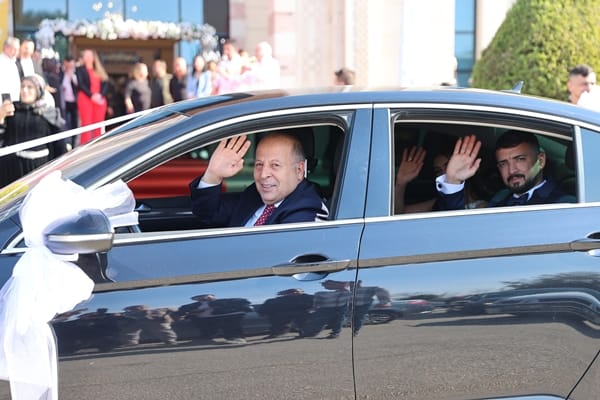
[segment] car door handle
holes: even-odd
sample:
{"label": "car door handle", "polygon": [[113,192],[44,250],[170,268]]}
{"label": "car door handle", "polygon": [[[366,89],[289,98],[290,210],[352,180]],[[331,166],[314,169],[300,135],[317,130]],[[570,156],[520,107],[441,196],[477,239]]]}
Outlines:
{"label": "car door handle", "polygon": [[[600,233],[595,233],[590,235],[584,239],[576,240],[570,243],[570,249],[574,251],[583,251],[600,250]],[[599,254],[592,254],[596,256]]]}
{"label": "car door handle", "polygon": [[289,263],[278,265],[271,268],[274,275],[281,276],[290,276],[301,273],[314,272],[318,273],[320,272],[325,273],[341,271],[347,269],[350,265],[350,260],[331,260],[324,256],[319,254],[308,254],[296,257]]}

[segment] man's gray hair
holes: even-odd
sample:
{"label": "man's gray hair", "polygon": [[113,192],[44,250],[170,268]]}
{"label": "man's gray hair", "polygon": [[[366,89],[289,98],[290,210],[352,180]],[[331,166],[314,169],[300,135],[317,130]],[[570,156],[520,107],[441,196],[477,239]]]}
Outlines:
{"label": "man's gray hair", "polygon": [[4,47],[19,47],[20,45],[20,41],[18,38],[14,37],[7,37],[4,43]]}

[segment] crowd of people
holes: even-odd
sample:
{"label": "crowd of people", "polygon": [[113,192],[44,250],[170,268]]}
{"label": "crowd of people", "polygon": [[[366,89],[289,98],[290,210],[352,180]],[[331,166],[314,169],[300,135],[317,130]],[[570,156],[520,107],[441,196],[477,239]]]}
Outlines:
{"label": "crowd of people", "polygon": [[[50,135],[62,131],[99,123],[111,118],[148,109],[183,100],[238,91],[272,89],[280,87],[280,64],[273,56],[271,46],[266,42],[259,42],[253,55],[236,47],[233,41],[227,41],[223,44],[222,57],[219,61],[204,59],[202,55],[196,55],[190,64],[183,56],[173,59],[169,73],[169,61],[160,59],[151,60],[148,64],[143,59],[132,65],[128,76],[117,79],[110,77],[96,51],[88,48],[81,50],[80,54],[67,56],[62,61],[52,58],[42,58],[33,40],[28,38],[21,40],[15,37],[8,37],[4,43],[0,59],[2,106],[0,110],[0,145],[8,146]],[[8,184],[55,157],[60,155],[99,136],[102,131],[100,127],[95,126],[88,131],[63,140],[12,154],[1,159],[0,187]],[[27,124],[27,134],[16,134],[24,129],[22,124]]]}
{"label": "crowd of people", "polygon": [[[243,49],[238,49],[233,41],[225,41],[222,46],[222,57],[217,61],[196,55],[190,63],[183,57],[177,57],[172,61],[170,73],[168,60],[156,59],[147,64],[142,60],[131,66],[130,74],[119,83],[111,81],[97,53],[92,49],[83,49],[77,58],[69,56],[60,61],[53,59],[41,59],[33,40],[7,37],[0,58],[0,71],[4,78],[0,82],[3,103],[0,109],[1,137],[2,146],[7,146],[65,130],[93,124],[128,113],[133,113],[187,99],[247,90],[275,89],[281,86],[281,69],[268,42],[257,43],[253,55]],[[51,159],[79,145],[87,143],[101,134],[101,129],[97,127],[65,140],[18,152],[2,158],[3,171],[0,175],[0,187],[5,185]],[[567,85],[570,103],[600,110],[600,96],[595,88],[596,74],[590,66],[581,63],[569,71]],[[413,159],[422,159],[414,148],[412,154],[405,154],[399,176],[397,190],[401,191],[411,178],[411,171],[418,171],[422,165],[414,164]],[[333,72],[333,84],[349,87],[355,84],[355,70],[344,67]],[[425,209],[436,209],[439,205],[434,199],[420,206]],[[16,131],[21,131],[24,123],[28,126],[27,134],[16,135]],[[403,212],[410,210],[403,204],[397,204],[397,211]],[[437,157],[443,162],[448,163],[450,153]],[[396,199],[403,199],[402,193],[397,193]]]}
{"label": "crowd of people", "polygon": [[[21,41],[16,38],[10,37],[5,41],[0,59],[0,72],[4,75],[0,82],[0,93],[2,93],[2,103],[0,107],[0,125],[2,129],[2,145],[7,146],[44,137],[59,131],[64,127],[64,121],[51,93],[46,89],[47,85],[43,75],[41,60],[34,57],[34,43],[30,40]],[[0,160],[0,186],[4,186],[42,165],[51,159],[64,153],[66,149],[61,142],[54,142],[46,145],[37,146],[4,156]]]}

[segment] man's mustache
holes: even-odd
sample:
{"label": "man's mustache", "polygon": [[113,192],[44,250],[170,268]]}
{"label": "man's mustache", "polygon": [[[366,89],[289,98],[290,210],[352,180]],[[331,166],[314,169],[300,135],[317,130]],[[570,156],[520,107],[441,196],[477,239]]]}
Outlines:
{"label": "man's mustache", "polygon": [[522,174],[513,174],[508,176],[508,181],[512,180],[514,178],[519,178],[523,179],[526,177]]}

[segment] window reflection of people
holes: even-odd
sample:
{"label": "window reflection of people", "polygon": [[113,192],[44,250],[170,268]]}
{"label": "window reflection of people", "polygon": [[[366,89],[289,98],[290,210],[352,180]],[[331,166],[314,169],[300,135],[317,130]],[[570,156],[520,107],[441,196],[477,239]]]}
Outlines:
{"label": "window reflection of people", "polygon": [[193,296],[194,303],[185,304],[178,309],[176,313],[177,317],[190,323],[195,327],[198,333],[197,337],[210,340],[221,334],[227,344],[246,344],[242,327],[242,320],[247,312],[253,311],[248,300],[241,298],[228,298],[218,299],[212,293]]}
{"label": "window reflection of people", "polygon": [[94,311],[80,314],[78,319],[69,317],[65,320],[53,320],[53,328],[55,332],[57,340],[57,347],[60,355],[64,355],[71,354],[82,349],[95,348],[102,352],[111,351],[124,343],[120,333],[121,326],[125,322],[125,318],[119,313],[109,313],[107,308],[98,308]]}
{"label": "window reflection of people", "polygon": [[[90,49],[84,49],[81,54],[81,60],[82,64],[76,68],[76,74],[78,86],[77,102],[81,125],[83,126],[99,122],[105,120],[107,109],[107,101],[106,96],[109,89],[109,83],[108,76],[96,52]],[[80,134],[80,144],[84,144],[96,137],[100,135],[101,131],[99,127],[91,131]]]}
{"label": "window reflection of people", "polygon": [[264,219],[264,224],[271,224],[314,221],[327,218],[328,211],[314,185],[305,179],[305,156],[300,142],[295,136],[279,133],[272,133],[263,137],[257,145],[254,169],[254,183],[240,193],[222,193],[221,186],[224,179],[234,176],[243,169],[243,158],[250,146],[250,141],[243,135],[221,141],[211,157],[204,175],[195,179],[190,185],[193,213],[200,218],[205,226],[251,226],[262,220],[261,216],[266,208],[272,208],[272,213]]}
{"label": "window reflection of people", "polygon": [[354,294],[353,321],[352,325],[353,335],[356,336],[362,327],[365,317],[372,305],[375,297],[377,298],[378,303],[375,307],[383,308],[391,306],[391,301],[390,294],[386,289],[375,286],[363,286],[361,280],[359,280],[354,289]]}
{"label": "window reflection of people", "polygon": [[142,333],[148,338],[157,339],[166,344],[172,345],[177,343],[177,336],[171,325],[173,320],[166,309],[151,309],[145,305],[132,305],[124,308],[123,321],[121,324],[121,331],[123,343],[130,346],[139,345]]}
{"label": "window reflection of people", "polygon": [[328,280],[321,283],[323,287],[328,290],[314,293],[313,312],[309,314],[306,323],[302,329],[301,337],[313,337],[317,335],[326,327],[331,329],[330,334],[326,337],[332,339],[337,338],[340,334],[345,315],[346,315],[351,297],[350,282]]}
{"label": "window reflection of people", "polygon": [[308,311],[313,305],[313,295],[306,294],[302,289],[293,288],[281,291],[277,293],[277,297],[267,299],[258,310],[258,314],[267,316],[270,324],[269,334],[265,339],[275,338],[289,332],[293,325],[296,329],[301,329],[305,322],[308,315]]}

